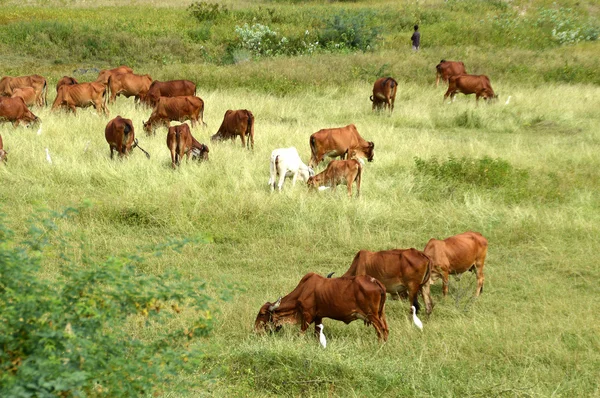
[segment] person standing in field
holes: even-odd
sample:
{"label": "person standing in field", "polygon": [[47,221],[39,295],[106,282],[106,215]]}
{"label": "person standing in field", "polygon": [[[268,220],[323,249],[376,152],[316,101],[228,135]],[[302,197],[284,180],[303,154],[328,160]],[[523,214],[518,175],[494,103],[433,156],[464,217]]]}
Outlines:
{"label": "person standing in field", "polygon": [[412,48],[414,51],[418,51],[420,46],[420,33],[418,30],[418,25],[414,25],[414,32],[411,38],[412,44]]}

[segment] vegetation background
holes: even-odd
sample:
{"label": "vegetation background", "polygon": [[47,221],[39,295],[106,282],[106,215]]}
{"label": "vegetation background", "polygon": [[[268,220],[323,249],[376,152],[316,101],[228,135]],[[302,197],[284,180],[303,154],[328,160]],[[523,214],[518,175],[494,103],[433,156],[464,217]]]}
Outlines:
{"label": "vegetation background", "polygon": [[[599,304],[600,216],[600,63],[598,4],[594,1],[368,1],[324,2],[279,1],[169,2],[143,1],[0,1],[0,76],[38,73],[49,79],[49,103],[54,99],[54,83],[65,74],[92,82],[100,69],[126,64],[159,80],[186,78],[195,81],[206,106],[207,129],[196,127],[192,133],[211,148],[208,164],[185,163],[173,172],[162,129],[148,138],[141,129],[150,112],[121,97],[109,111],[133,119],[140,144],[153,155],[149,161],[137,150],[125,161],[111,161],[103,132],[108,119],[87,108],[74,115],[37,108],[32,111],[43,120],[41,131],[0,124],[10,161],[0,169],[0,205],[3,216],[0,300],[4,339],[0,343],[0,390],[26,396],[49,394],[199,396],[599,396],[600,342]],[[274,336],[257,336],[251,331],[259,306],[291,291],[306,272],[344,272],[359,249],[423,248],[430,237],[442,238],[468,230],[479,231],[490,240],[484,294],[474,301],[475,277],[470,274],[451,282],[449,298],[442,299],[439,284],[432,289],[435,307],[420,333],[411,323],[407,302],[387,301],[390,341],[379,345],[371,327],[325,320],[328,349],[323,350],[310,332],[303,336],[292,325]],[[308,162],[308,136],[319,129],[355,123],[364,138],[376,142],[375,161],[365,166],[361,198],[348,200],[343,189],[310,194],[301,183],[272,194],[267,184],[270,151],[294,145]],[[475,106],[474,98],[461,96],[451,105],[443,103],[444,86],[435,87],[435,65],[442,59],[463,60],[470,74],[487,74],[500,98],[496,104]],[[256,150],[244,150],[238,141],[213,145],[209,142],[227,109],[251,109],[256,118]],[[393,75],[399,83],[395,113],[373,113],[368,99],[376,77]],[[97,347],[66,361],[73,352],[65,342],[89,332],[99,338]],[[421,25],[422,47],[418,54],[409,50],[413,24]],[[113,346],[114,363],[90,360]],[[27,358],[11,348],[34,340]],[[45,358],[52,365],[26,374]],[[86,320],[91,307],[98,322],[91,326]],[[141,350],[156,352],[157,358],[133,354]],[[46,163],[44,148],[49,148],[53,164]],[[81,286],[76,295],[67,294],[71,285]],[[193,328],[206,330],[190,339]],[[107,269],[104,279],[93,275]]]}

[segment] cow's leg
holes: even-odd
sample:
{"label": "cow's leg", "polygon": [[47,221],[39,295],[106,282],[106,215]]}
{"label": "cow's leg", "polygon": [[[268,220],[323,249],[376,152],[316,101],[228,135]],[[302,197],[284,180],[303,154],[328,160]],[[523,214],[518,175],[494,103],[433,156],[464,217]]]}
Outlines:
{"label": "cow's leg", "polygon": [[276,179],[277,173],[275,162],[272,160],[271,159],[270,166],[270,178],[268,183],[270,187],[271,191],[273,191],[275,187],[276,183]]}
{"label": "cow's leg", "polygon": [[70,110],[72,111],[75,116],[76,114],[76,108],[74,104],[70,105],[68,105]]}
{"label": "cow's leg", "polygon": [[430,293],[430,285],[431,283],[429,279],[422,287],[421,289],[421,293],[423,297],[425,304],[426,308],[426,312],[428,315],[432,313],[433,304]]}
{"label": "cow's leg", "polygon": [[452,91],[449,87],[448,89],[444,95],[443,103],[444,102],[445,102],[449,95],[450,96],[452,93]]}
{"label": "cow's leg", "polygon": [[[245,148],[246,146],[246,140],[245,133],[242,131],[240,135],[242,143],[242,148]],[[234,138],[235,140],[235,136],[233,136]]]}
{"label": "cow's leg", "polygon": [[284,184],[285,179],[286,175],[286,170],[281,170],[280,168],[279,173],[278,190],[281,191]]}
{"label": "cow's leg", "polygon": [[369,323],[371,323],[375,329],[379,340],[387,341],[388,333],[389,333],[386,326],[387,326],[387,322],[381,320],[380,317],[375,314],[369,314],[367,317]]}
{"label": "cow's leg", "polygon": [[447,268],[446,268],[442,270],[442,278],[443,286],[442,288],[444,297],[447,296],[448,290],[448,284],[449,272]]}
{"label": "cow's leg", "polygon": [[292,186],[295,186],[296,180],[297,182],[298,172],[300,170],[296,170],[293,175],[292,178]]}
{"label": "cow's leg", "polygon": [[351,177],[349,176],[346,177],[347,183],[347,189],[348,197],[351,198],[352,198],[352,186],[353,182]]}
{"label": "cow's leg", "polygon": [[484,278],[485,280],[483,271],[485,259],[485,253],[481,258],[476,261],[477,283],[476,297],[480,295],[483,292]]}
{"label": "cow's leg", "polygon": [[114,149],[111,145],[110,147],[110,159],[112,160],[114,156]]}

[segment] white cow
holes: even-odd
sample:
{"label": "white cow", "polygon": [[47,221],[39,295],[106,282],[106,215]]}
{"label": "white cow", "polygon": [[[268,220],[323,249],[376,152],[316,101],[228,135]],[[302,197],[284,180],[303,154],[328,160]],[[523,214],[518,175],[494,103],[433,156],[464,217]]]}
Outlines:
{"label": "white cow", "polygon": [[273,191],[274,191],[278,175],[278,189],[281,191],[285,178],[290,176],[292,179],[292,184],[294,186],[299,174],[306,183],[309,177],[314,176],[315,174],[312,168],[303,163],[295,147],[291,147],[289,148],[280,148],[272,151],[270,163],[270,178],[268,183]]}

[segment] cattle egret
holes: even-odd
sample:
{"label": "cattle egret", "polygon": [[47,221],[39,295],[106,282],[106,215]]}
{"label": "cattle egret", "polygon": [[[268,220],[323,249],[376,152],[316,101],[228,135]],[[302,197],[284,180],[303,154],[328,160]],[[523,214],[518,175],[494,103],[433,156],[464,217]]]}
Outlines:
{"label": "cattle egret", "polygon": [[417,316],[416,314],[416,310],[415,306],[411,306],[411,308],[413,316],[413,321],[416,326],[421,330],[423,329],[423,325],[421,321]]}
{"label": "cattle egret", "polygon": [[328,186],[321,186],[317,189],[320,191],[326,190],[331,188]]}
{"label": "cattle egret", "polygon": [[84,149],[84,153],[87,152],[88,149],[91,142],[92,141],[88,140],[85,145]]}
{"label": "cattle egret", "polygon": [[52,164],[52,160],[50,156],[49,150],[46,146],[45,151],[46,155],[46,159],[49,164]]}
{"label": "cattle egret", "polygon": [[507,101],[506,99],[505,105],[508,105],[510,101],[511,97],[512,96],[508,96]]}
{"label": "cattle egret", "polygon": [[320,324],[316,326],[319,328],[320,328],[319,334],[319,338],[320,344],[324,347],[322,348],[326,348],[326,343],[327,345],[325,334],[324,336],[323,329],[324,328],[323,324]]}
{"label": "cattle egret", "polygon": [[37,135],[41,135],[42,132],[42,128],[40,127],[37,131]]}

